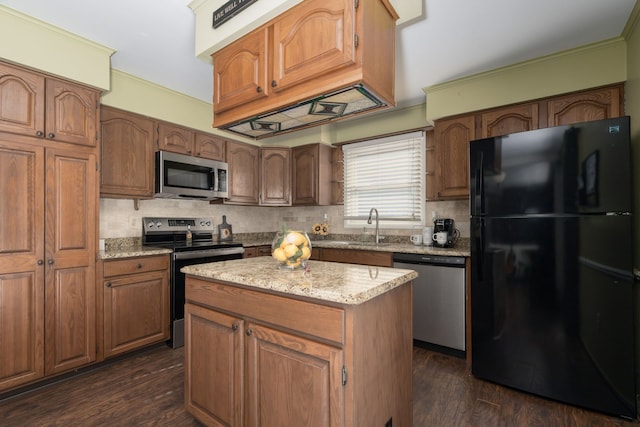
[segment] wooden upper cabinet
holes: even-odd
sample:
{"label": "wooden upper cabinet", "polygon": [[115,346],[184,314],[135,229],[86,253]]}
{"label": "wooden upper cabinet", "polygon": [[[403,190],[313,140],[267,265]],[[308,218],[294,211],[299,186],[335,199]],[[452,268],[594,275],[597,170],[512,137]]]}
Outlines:
{"label": "wooden upper cabinet", "polygon": [[318,0],[302,2],[294,14],[290,13],[284,14],[273,23],[273,87],[276,92],[304,81],[355,63],[354,27],[354,2],[342,0]]}
{"label": "wooden upper cabinet", "polygon": [[371,0],[355,2],[351,0],[305,0],[250,33],[213,54],[214,76],[214,126],[220,127],[357,84],[361,84],[390,106],[395,105],[395,76],[393,67],[395,55],[395,22],[398,17],[387,0]]}
{"label": "wooden upper cabinet", "polygon": [[97,129],[99,106],[99,92],[93,89],[58,79],[47,77],[41,74],[0,62],[0,131],[15,133],[93,147],[97,145]]}
{"label": "wooden upper cabinet", "polygon": [[261,178],[260,183],[261,187],[260,196],[260,205],[283,206],[291,205],[291,149],[283,147],[263,147],[261,150]]}
{"label": "wooden upper cabinet", "polygon": [[97,91],[60,80],[47,78],[46,83],[46,126],[45,137],[53,140],[91,146],[97,146],[97,128],[99,120],[98,112],[99,98]]}
{"label": "wooden upper cabinet", "polygon": [[165,122],[158,122],[158,147],[160,150],[164,150],[187,155],[194,155],[194,148],[195,132],[191,129]]}
{"label": "wooden upper cabinet", "polygon": [[30,136],[44,136],[45,88],[45,79],[42,75],[0,62],[0,131],[24,134]]}
{"label": "wooden upper cabinet", "polygon": [[226,150],[226,142],[224,139],[208,134],[196,132],[194,145],[195,149],[195,156],[220,161],[225,161],[226,157],[225,148]]}
{"label": "wooden upper cabinet", "polygon": [[426,153],[425,157],[426,167],[425,173],[426,177],[426,200],[433,200],[437,199],[437,195],[438,189],[437,185],[438,181],[437,176],[437,164],[435,143],[434,130],[430,129],[425,132],[426,142]]}
{"label": "wooden upper cabinet", "polygon": [[267,54],[268,32],[266,28],[246,36],[229,45],[225,48],[213,54],[214,72],[213,76],[214,84],[214,111],[218,113],[248,102],[265,97],[269,94],[267,66]]}
{"label": "wooden upper cabinet", "polygon": [[435,124],[435,131],[438,188],[437,195],[438,199],[458,199],[467,197],[469,181],[468,172],[469,156],[468,147],[471,140],[476,139],[475,122],[475,117],[471,115],[452,119],[438,120]]}
{"label": "wooden upper cabinet", "polygon": [[624,115],[624,108],[623,85],[616,86],[610,87],[559,97],[552,99],[547,102],[548,115],[548,127],[557,126],[616,117]]}
{"label": "wooden upper cabinet", "polygon": [[224,203],[234,204],[259,205],[259,179],[260,164],[259,147],[249,144],[233,141],[228,141],[226,145],[226,157],[229,167],[228,179],[229,190],[229,194],[228,198],[224,200]]}
{"label": "wooden upper cabinet", "polygon": [[292,150],[292,205],[329,205],[331,201],[331,153],[332,147],[324,144],[317,143],[295,147]]}
{"label": "wooden upper cabinet", "polygon": [[152,198],[154,193],[154,142],[155,122],[151,119],[128,112],[106,107],[102,107],[101,112],[101,141],[102,157],[100,192],[102,196],[111,197],[121,197]]}
{"label": "wooden upper cabinet", "polygon": [[[474,112],[459,117],[436,120],[434,128],[435,175],[429,185],[429,177],[427,187],[429,200],[432,194],[434,199],[462,199],[468,197],[468,144],[473,139],[491,137],[549,127],[617,117],[624,115],[624,84],[616,84],[610,86],[542,99],[519,104]],[[479,123],[477,130],[474,123]],[[435,191],[430,190],[435,185]]]}
{"label": "wooden upper cabinet", "polygon": [[344,205],[344,154],[341,146],[332,150],[331,155],[331,205]]}
{"label": "wooden upper cabinet", "polygon": [[492,110],[481,114],[481,138],[505,135],[511,133],[533,130],[538,129],[539,117],[539,109],[537,103],[531,103]]}

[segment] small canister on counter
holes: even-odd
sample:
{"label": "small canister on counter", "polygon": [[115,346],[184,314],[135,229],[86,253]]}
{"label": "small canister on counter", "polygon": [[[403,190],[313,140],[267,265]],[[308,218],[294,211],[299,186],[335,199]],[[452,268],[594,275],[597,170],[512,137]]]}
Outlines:
{"label": "small canister on counter", "polygon": [[430,227],[424,227],[423,232],[423,244],[425,245],[432,246],[433,244],[432,235],[433,237],[433,227],[428,226]]}

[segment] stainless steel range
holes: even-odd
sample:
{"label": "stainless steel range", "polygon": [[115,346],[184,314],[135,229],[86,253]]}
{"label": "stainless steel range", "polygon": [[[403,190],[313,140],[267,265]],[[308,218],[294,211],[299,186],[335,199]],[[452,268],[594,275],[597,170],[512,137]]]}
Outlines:
{"label": "stainless steel range", "polygon": [[166,343],[173,348],[183,347],[184,341],[185,275],[179,271],[183,266],[242,258],[244,250],[240,242],[230,241],[220,242],[214,241],[214,227],[212,218],[165,218],[149,217],[143,219],[143,226],[142,243],[146,246],[155,246],[173,249],[170,266],[170,278],[171,296],[170,300],[171,326],[171,339]]}

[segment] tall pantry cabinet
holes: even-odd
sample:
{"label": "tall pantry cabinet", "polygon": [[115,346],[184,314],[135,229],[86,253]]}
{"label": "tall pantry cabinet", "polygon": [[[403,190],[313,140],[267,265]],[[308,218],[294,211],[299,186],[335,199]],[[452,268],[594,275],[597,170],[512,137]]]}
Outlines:
{"label": "tall pantry cabinet", "polygon": [[0,62],[0,349],[0,392],[28,383],[43,377],[70,370],[94,361],[96,356],[95,284],[97,219],[99,197],[97,174],[97,125],[99,118],[99,94],[96,90],[8,64]]}

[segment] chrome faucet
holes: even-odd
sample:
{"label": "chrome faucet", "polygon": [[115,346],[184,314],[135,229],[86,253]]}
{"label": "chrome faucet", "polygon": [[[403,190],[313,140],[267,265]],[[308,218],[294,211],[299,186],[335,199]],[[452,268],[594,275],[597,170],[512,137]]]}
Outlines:
{"label": "chrome faucet", "polygon": [[367,224],[372,224],[372,215],[374,211],[375,213],[375,243],[378,244],[380,239],[379,232],[379,223],[378,212],[376,208],[371,208],[367,222]]}

